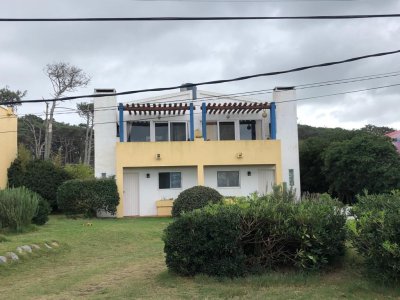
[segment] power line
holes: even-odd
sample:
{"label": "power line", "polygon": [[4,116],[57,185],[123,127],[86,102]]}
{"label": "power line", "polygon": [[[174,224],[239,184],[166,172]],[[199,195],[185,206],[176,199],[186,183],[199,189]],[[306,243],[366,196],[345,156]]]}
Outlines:
{"label": "power line", "polygon": [[[320,95],[301,98],[293,99],[289,99],[274,103],[277,105],[293,102],[310,100],[314,99],[323,98],[341,95],[351,94],[380,89],[393,87],[400,86],[400,82],[395,84],[380,86],[378,86],[369,88],[354,90],[342,92],[327,94]],[[159,119],[157,115],[153,117],[141,118],[137,120],[140,121],[146,121],[150,120]],[[162,115],[161,119],[163,119],[173,117],[177,117],[177,115]],[[116,123],[116,121],[111,121],[113,122],[102,122],[94,123],[95,125],[102,124],[107,124]],[[200,113],[193,113],[196,114],[202,114]],[[128,121],[123,121],[126,122]]]}
{"label": "power line", "polygon": [[[276,103],[276,105],[278,105],[291,102],[303,101],[321,98],[323,98],[341,95],[350,94],[380,89],[393,87],[400,86],[400,82],[395,84],[387,85],[374,87],[363,89],[354,90],[350,91],[334,93],[307,97],[294,99],[290,99],[282,101]],[[143,121],[147,121],[152,120],[159,119],[158,115],[153,117],[141,118],[138,120]],[[108,121],[106,122],[102,122],[94,123],[94,125],[107,124],[115,123],[118,121]],[[177,117],[177,115],[164,115],[160,118],[163,119]],[[16,132],[14,131],[6,131],[4,132],[0,132],[1,133]],[[198,113],[193,113],[196,114],[201,114],[200,112]],[[127,122],[129,121],[125,121],[123,122]]]}
{"label": "power line", "polygon": [[[189,87],[218,84],[246,80],[254,78],[263,77],[273,76],[290,73],[302,71],[315,68],[319,68],[324,67],[341,64],[362,60],[369,58],[386,56],[400,53],[400,50],[390,51],[377,53],[355,57],[342,60],[323,63],[300,67],[295,68],[282,71],[277,71],[250,75],[234,78],[201,82],[190,84],[186,84],[185,87]],[[136,94],[148,92],[154,92],[172,90],[177,89],[181,87],[181,84],[176,86],[164,87],[144,89],[129,91],[115,93],[103,94],[96,94],[76,96],[63,97],[55,99],[48,99],[24,100],[13,102],[3,102],[3,105],[12,105],[26,103],[37,103],[50,102],[70,100],[86,98],[95,98],[113,96],[119,96],[123,95]]]}
{"label": "power line", "polygon": [[[293,85],[298,90],[321,87],[342,84],[358,82],[369,80],[379,79],[391,77],[400,76],[400,70],[390,72],[375,74],[359,76],[333,80]],[[251,91],[235,93],[223,94],[211,96],[206,96],[193,100],[192,98],[176,100],[151,100],[136,102],[138,104],[146,104],[150,102],[159,104],[174,103],[192,101],[190,102],[212,101],[219,100],[225,98],[232,98],[245,97],[257,95],[263,95],[272,93],[274,89],[270,87],[270,89],[255,90]],[[76,109],[64,107],[56,107],[58,108],[69,109],[64,111],[57,111],[53,114],[57,115],[77,113],[79,111]],[[95,111],[103,111],[114,110],[119,106],[115,105],[110,106],[106,106],[99,108],[93,110]],[[43,113],[31,113],[25,114],[20,116],[32,115],[39,116],[45,115],[44,111]],[[247,100],[241,99],[236,101],[253,103],[256,100]],[[10,117],[0,117],[0,119],[8,118]],[[123,103],[131,102],[132,101],[127,101]],[[17,119],[17,116],[13,117]]]}
{"label": "power line", "polygon": [[139,22],[162,21],[232,21],[255,20],[332,20],[355,19],[398,18],[400,14],[363,14],[359,15],[355,14],[356,15],[320,15],[298,16],[262,16],[232,17],[104,17],[86,18],[88,17],[76,18],[0,18],[0,22]]}
{"label": "power line", "polygon": [[259,3],[280,2],[350,2],[359,1],[357,0],[132,0],[130,1],[139,2],[191,2],[198,2],[217,3]]}

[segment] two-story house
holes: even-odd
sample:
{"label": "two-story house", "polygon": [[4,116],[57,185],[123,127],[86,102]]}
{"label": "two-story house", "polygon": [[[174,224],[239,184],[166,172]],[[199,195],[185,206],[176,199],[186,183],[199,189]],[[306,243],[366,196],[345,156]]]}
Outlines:
{"label": "two-story house", "polygon": [[94,99],[95,158],[95,177],[106,177],[115,175],[121,200],[117,213],[117,217],[130,216],[157,216],[156,201],[163,199],[176,198],[181,191],[196,185],[204,185],[214,188],[226,196],[246,196],[253,192],[264,194],[271,191],[273,185],[285,182],[300,194],[299,159],[295,89],[291,87],[277,88],[273,91],[271,103],[258,101],[234,94],[224,95],[198,90],[195,86],[183,85],[179,92],[151,98],[136,100],[131,103],[118,103],[113,89],[96,89],[95,93],[111,95]]}

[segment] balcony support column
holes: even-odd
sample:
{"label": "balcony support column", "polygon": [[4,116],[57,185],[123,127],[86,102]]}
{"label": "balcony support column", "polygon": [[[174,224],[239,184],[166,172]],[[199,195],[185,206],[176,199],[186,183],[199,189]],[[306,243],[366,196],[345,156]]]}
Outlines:
{"label": "balcony support column", "polygon": [[207,128],[206,121],[207,123],[206,116],[207,111],[206,107],[206,103],[204,101],[202,104],[202,135],[205,142],[207,139]]}
{"label": "balcony support column", "polygon": [[270,130],[271,130],[270,134],[270,138],[273,140],[277,139],[276,138],[276,106],[275,102],[271,102],[270,107],[270,121],[271,125]]}
{"label": "balcony support column", "polygon": [[118,107],[119,113],[119,132],[120,142],[124,142],[124,107],[122,103],[119,103]]}
{"label": "balcony support column", "polygon": [[193,141],[194,141],[194,111],[194,104],[192,103],[190,103],[190,140]]}
{"label": "balcony support column", "polygon": [[200,185],[204,186],[204,165],[198,165],[197,168],[197,184]]}

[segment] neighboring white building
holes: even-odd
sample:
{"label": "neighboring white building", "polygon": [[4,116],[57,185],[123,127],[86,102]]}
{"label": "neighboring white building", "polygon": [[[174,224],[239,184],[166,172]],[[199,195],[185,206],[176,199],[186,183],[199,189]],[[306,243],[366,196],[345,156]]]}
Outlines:
{"label": "neighboring white building", "polygon": [[253,192],[266,193],[271,191],[273,185],[285,182],[300,194],[300,181],[296,105],[295,98],[295,88],[276,88],[273,93],[273,101],[269,103],[234,95],[223,95],[199,90],[189,85],[183,85],[179,92],[151,98],[137,100],[129,104],[118,104],[113,89],[96,89],[95,93],[111,95],[94,99],[95,160],[95,177],[106,177],[115,175],[121,199],[116,216],[150,216],[157,215],[157,200],[176,198],[184,189],[197,185],[205,185],[216,189],[222,194],[228,196],[245,196]]}

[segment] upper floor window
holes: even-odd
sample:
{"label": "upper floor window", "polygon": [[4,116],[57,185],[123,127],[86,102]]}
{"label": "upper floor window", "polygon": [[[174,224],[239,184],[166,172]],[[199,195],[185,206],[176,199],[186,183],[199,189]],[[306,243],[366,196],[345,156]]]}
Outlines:
{"label": "upper floor window", "polygon": [[253,120],[244,120],[239,122],[240,126],[240,139],[243,140],[255,140],[256,138],[255,121]]}
{"label": "upper floor window", "polygon": [[148,121],[135,121],[128,123],[128,128],[130,127],[128,138],[128,142],[132,141],[135,142],[143,142],[150,141],[150,122]]}
{"label": "upper floor window", "polygon": [[186,123],[184,122],[170,122],[170,141],[186,141],[187,139],[187,134]]}
{"label": "upper floor window", "polygon": [[222,140],[235,140],[235,126],[234,122],[219,122],[219,139]]}
{"label": "upper floor window", "polygon": [[168,141],[169,139],[168,126],[168,122],[156,122],[155,125],[155,141]]}

